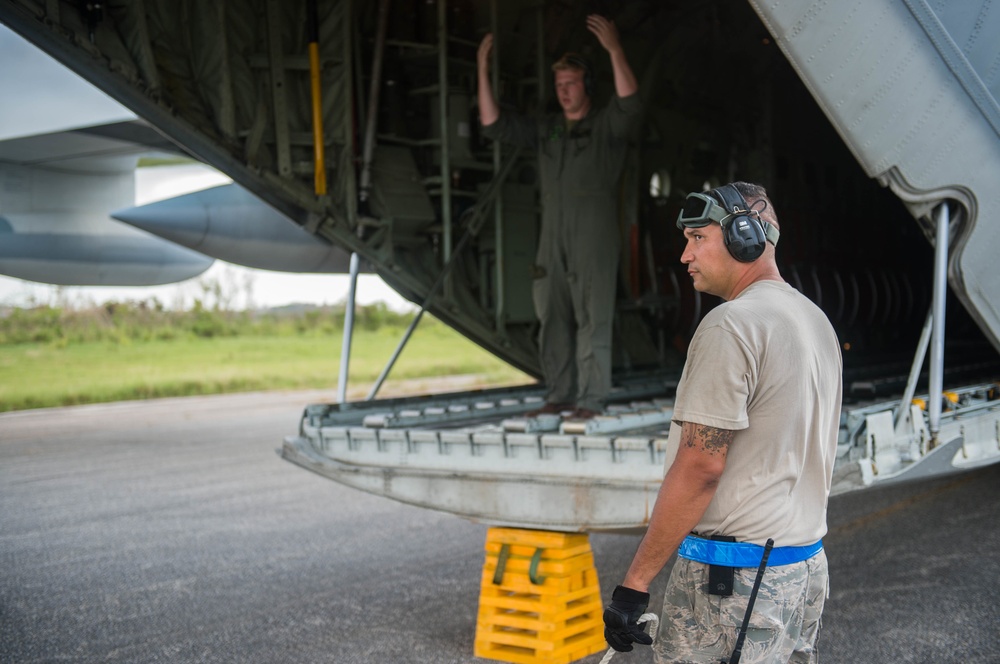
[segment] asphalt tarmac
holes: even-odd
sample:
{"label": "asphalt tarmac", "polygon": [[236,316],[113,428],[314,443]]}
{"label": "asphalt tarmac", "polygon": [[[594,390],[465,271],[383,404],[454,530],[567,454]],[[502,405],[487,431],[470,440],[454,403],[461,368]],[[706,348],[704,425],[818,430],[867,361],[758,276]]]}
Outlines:
{"label": "asphalt tarmac", "polygon": [[[303,405],[332,398],[330,393],[277,393],[162,400],[0,414],[0,662],[249,662],[424,663],[490,662],[472,656],[486,526],[347,489],[279,459],[275,451],[284,435],[294,433]],[[1000,464],[926,483],[846,495],[833,500],[826,546],[831,565],[832,593],[823,618],[822,663],[947,662],[1000,662],[1000,555]],[[639,540],[636,536],[591,535],[604,598],[621,577]],[[614,664],[653,661],[647,652],[613,657]],[[653,608],[662,596],[662,578],[653,589]],[[601,653],[579,661],[597,664]]]}

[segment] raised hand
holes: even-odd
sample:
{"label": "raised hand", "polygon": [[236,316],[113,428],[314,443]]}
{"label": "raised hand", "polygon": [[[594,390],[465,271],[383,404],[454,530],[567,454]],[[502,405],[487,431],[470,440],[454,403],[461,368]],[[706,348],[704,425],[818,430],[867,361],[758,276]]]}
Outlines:
{"label": "raised hand", "polygon": [[621,50],[620,38],[617,28],[614,23],[601,16],[593,13],[586,18],[587,27],[597,38],[606,51],[613,53]]}
{"label": "raised hand", "polygon": [[614,22],[596,14],[587,16],[587,28],[594,34],[610,56],[615,84],[615,92],[619,98],[624,98],[636,93],[638,89],[638,82],[627,61],[620,39],[618,30]]}

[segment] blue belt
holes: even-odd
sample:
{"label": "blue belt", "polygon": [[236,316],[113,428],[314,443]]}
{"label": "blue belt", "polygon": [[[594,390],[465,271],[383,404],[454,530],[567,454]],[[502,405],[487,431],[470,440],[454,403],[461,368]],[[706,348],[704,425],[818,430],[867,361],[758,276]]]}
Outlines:
{"label": "blue belt", "polygon": [[[677,553],[680,557],[702,563],[730,567],[759,567],[763,555],[764,547],[750,543],[718,541],[694,536],[687,536],[680,545]],[[824,548],[820,540],[811,545],[792,547],[772,547],[768,561],[768,566],[780,566],[804,561],[812,557]]]}

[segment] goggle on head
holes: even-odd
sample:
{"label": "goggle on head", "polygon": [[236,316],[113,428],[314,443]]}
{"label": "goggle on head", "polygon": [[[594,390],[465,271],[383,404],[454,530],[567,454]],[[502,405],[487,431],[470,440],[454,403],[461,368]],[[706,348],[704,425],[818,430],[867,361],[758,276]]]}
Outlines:
{"label": "goggle on head", "polygon": [[678,229],[691,228],[701,228],[715,221],[724,227],[733,216],[744,215],[755,217],[760,223],[764,223],[760,216],[759,211],[750,209],[741,209],[737,204],[732,211],[728,211],[718,203],[714,197],[709,194],[695,192],[688,195],[677,219],[677,225]]}

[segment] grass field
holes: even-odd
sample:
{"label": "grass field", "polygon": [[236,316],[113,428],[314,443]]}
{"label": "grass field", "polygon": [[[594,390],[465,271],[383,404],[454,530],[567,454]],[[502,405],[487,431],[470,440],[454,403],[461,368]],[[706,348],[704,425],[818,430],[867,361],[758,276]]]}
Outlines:
{"label": "grass field", "polygon": [[[42,335],[44,340],[0,343],[0,411],[136,399],[248,391],[337,388],[342,331],[331,325],[290,326],[229,336],[165,335],[111,335],[101,340],[67,340],[67,336]],[[438,321],[426,320],[420,324],[384,384],[389,389],[394,381],[460,374],[475,375],[477,387],[531,383],[534,379],[502,362]],[[348,380],[354,394],[366,395],[390,358],[405,330],[397,325],[383,325],[373,329],[355,329]]]}

